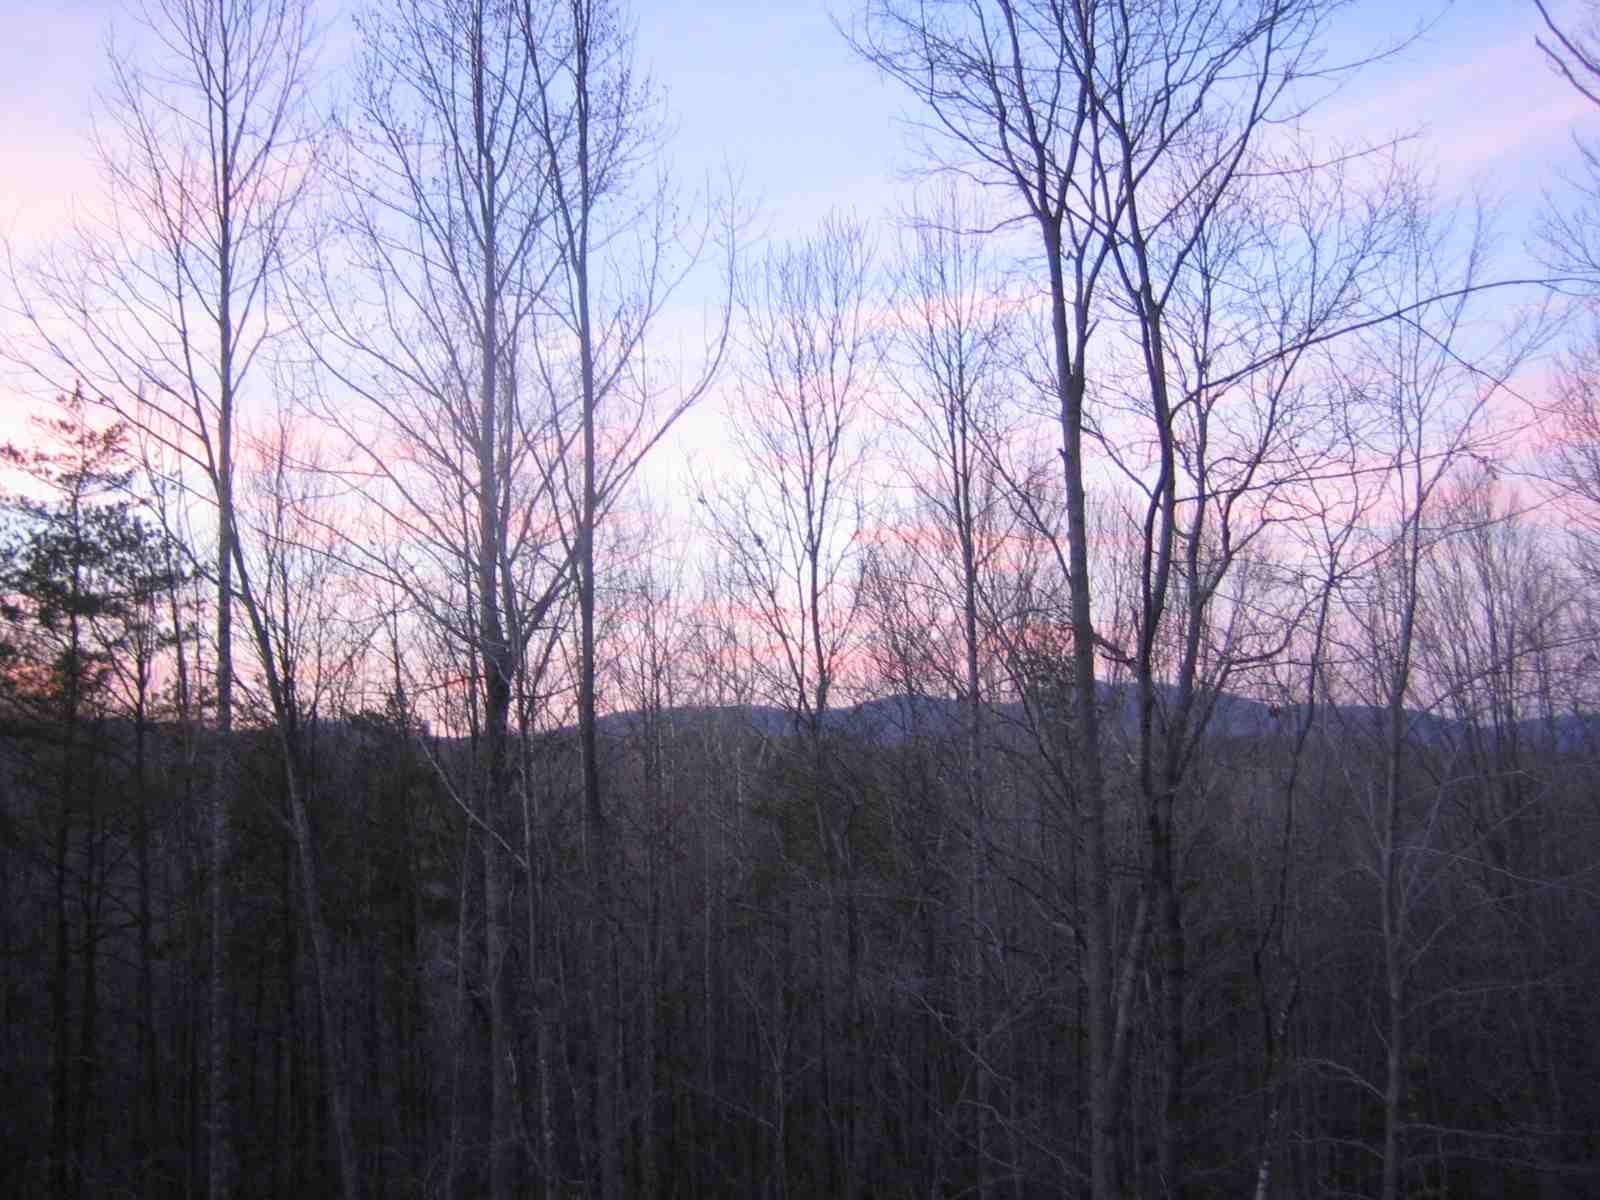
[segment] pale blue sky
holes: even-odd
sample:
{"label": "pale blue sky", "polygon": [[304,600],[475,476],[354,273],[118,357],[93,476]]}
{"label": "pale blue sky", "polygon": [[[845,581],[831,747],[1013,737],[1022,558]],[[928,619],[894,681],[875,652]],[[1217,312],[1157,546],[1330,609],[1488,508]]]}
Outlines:
{"label": "pale blue sky", "polygon": [[[655,0],[635,5],[639,61],[666,90],[675,132],[668,163],[687,187],[726,162],[743,175],[745,197],[762,205],[755,227],[778,236],[804,234],[832,208],[870,219],[892,212],[907,192],[900,173],[913,162],[902,120],[906,99],[850,53],[822,0]],[[1497,201],[1504,246],[1519,247],[1544,194],[1577,159],[1570,139],[1574,129],[1600,130],[1600,117],[1544,64],[1534,44],[1538,16],[1530,0],[1459,0],[1447,5],[1359,0],[1340,13],[1328,53],[1336,59],[1390,43],[1431,14],[1439,19],[1417,43],[1365,73],[1318,113],[1318,130],[1354,140],[1420,129],[1414,152],[1435,167],[1445,192],[1476,189]],[[93,202],[99,192],[86,143],[94,89],[105,84],[105,35],[127,7],[116,0],[0,0],[5,16],[0,65],[0,232],[26,253],[78,202]],[[349,7],[327,0],[332,38],[323,58],[331,70],[350,43]],[[719,418],[708,410],[689,423],[688,444],[702,443]],[[831,9],[848,14],[853,0],[832,0]],[[1567,0],[1558,10],[1571,13],[1577,0]]]}
{"label": "pale blue sky", "polygon": [[[910,162],[900,121],[904,99],[851,56],[820,0],[656,0],[636,6],[640,61],[667,91],[677,132],[671,161],[686,183],[726,160],[744,173],[748,195],[762,201],[774,233],[799,232],[832,207],[854,209],[869,217],[895,205],[897,171]],[[1342,132],[1371,135],[1417,127],[1427,130],[1419,151],[1441,169],[1441,182],[1452,189],[1478,180],[1521,211],[1572,157],[1569,133],[1575,121],[1600,122],[1541,61],[1533,42],[1537,17],[1530,0],[1456,0],[1420,43],[1373,69],[1326,110],[1323,119]],[[45,232],[77,193],[93,186],[84,153],[92,91],[104,78],[103,40],[110,23],[126,6],[113,0],[0,0],[6,15],[0,46],[0,149],[0,229],[29,240]],[[1361,0],[1339,16],[1334,53],[1384,43],[1440,6]],[[336,33],[348,27],[348,15],[333,16]],[[846,14],[849,0],[835,0],[831,7]]]}

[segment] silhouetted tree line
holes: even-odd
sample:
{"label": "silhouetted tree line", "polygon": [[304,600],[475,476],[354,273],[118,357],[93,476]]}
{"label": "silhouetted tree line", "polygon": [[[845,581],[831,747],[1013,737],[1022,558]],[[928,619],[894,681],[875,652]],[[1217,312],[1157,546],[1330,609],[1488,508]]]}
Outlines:
{"label": "silhouetted tree line", "polygon": [[[1070,779],[1045,761],[1069,736],[1057,708],[995,707],[983,843],[966,800],[961,708],[952,701],[853,708],[819,736],[754,728],[747,708],[645,708],[601,724],[616,882],[601,912],[588,882],[578,745],[571,729],[531,734],[519,747],[518,801],[489,816],[463,807],[476,757],[467,741],[425,733],[399,694],[385,707],[318,721],[306,731],[307,791],[345,1061],[332,1065],[318,1033],[279,746],[266,728],[235,730],[238,771],[228,949],[232,1038],[225,1073],[236,1115],[241,1195],[330,1194],[339,1182],[325,1109],[327,1072],[347,1072],[358,1173],[370,1195],[481,1195],[490,1159],[489,988],[509,994],[515,1138],[505,1150],[519,1191],[593,1192],[600,1138],[615,1138],[627,1195],[1074,1195],[1086,1185],[1080,843]],[[89,689],[76,716],[51,711],[16,655],[8,659],[4,742],[5,1188],[10,1195],[182,1195],[203,1191],[206,923],[203,807],[211,730],[176,720],[167,697],[136,713],[106,689]],[[1179,1115],[1190,1195],[1272,1195],[1367,1194],[1379,1185],[1384,1131],[1385,948],[1372,802],[1387,769],[1380,712],[1327,707],[1298,745],[1289,710],[1241,703],[1187,775],[1176,837],[1186,950],[1185,1093]],[[1409,1039],[1401,1178],[1406,1194],[1585,1194],[1595,1183],[1600,974],[1594,951],[1598,725],[1549,711],[1497,731],[1471,720],[1411,721],[1403,745]],[[1128,1077],[1117,1148],[1131,1188],[1156,1195],[1151,1128],[1162,1076],[1158,984],[1146,953],[1119,984]],[[496,981],[486,976],[482,840],[531,819],[536,828],[505,846],[521,928]],[[1137,874],[1142,820],[1126,776],[1109,813],[1113,864]],[[612,929],[604,992],[587,979],[593,921]],[[597,1112],[593,1074],[615,1069],[616,1114]],[[1120,927],[1148,943],[1149,908],[1136,896]]]}

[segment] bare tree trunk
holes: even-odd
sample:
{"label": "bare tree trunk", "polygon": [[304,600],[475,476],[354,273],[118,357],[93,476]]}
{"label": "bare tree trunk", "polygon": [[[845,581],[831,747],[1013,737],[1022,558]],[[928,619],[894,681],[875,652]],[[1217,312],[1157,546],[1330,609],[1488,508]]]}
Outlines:
{"label": "bare tree trunk", "polygon": [[72,1140],[76,1172],[81,1180],[96,1157],[91,1155],[89,1143],[91,1118],[96,1100],[96,1078],[101,1054],[98,1032],[99,1006],[99,975],[100,903],[98,874],[100,870],[99,830],[95,810],[95,799],[92,793],[86,796],[84,851],[80,886],[83,929],[79,1027]]}
{"label": "bare tree trunk", "polygon": [[[1090,535],[1084,479],[1083,406],[1085,388],[1082,340],[1086,335],[1086,314],[1079,312],[1076,344],[1069,329],[1068,298],[1059,225],[1041,217],[1050,281],[1050,307],[1056,378],[1059,391],[1069,556],[1069,608],[1072,645],[1074,732],[1079,751],[1080,793],[1082,797],[1085,981],[1088,994],[1090,1153],[1093,1195],[1106,1199],[1120,1194],[1116,1143],[1119,1105],[1114,1068],[1113,946],[1112,905],[1106,838],[1106,818],[1088,550]],[[1076,360],[1070,351],[1074,344],[1080,346]]]}
{"label": "bare tree trunk", "polygon": [[136,1120],[135,1150],[139,1160],[141,1185],[149,1192],[156,1175],[155,1151],[160,1123],[162,1084],[158,1074],[154,998],[154,952],[150,842],[150,788],[147,764],[147,673],[140,670],[135,718],[135,760],[134,769],[137,806],[135,838],[135,851],[138,886],[137,912],[139,989],[138,1008],[139,1111]]}
{"label": "bare tree trunk", "polygon": [[455,975],[452,1013],[453,1017],[455,1053],[452,1065],[450,1115],[446,1160],[445,1183],[447,1189],[454,1190],[461,1170],[461,1154],[466,1137],[463,1114],[466,1100],[466,1053],[470,1040],[467,1033],[470,1013],[468,1001],[469,897],[475,830],[470,821],[463,824],[462,845],[456,901]]}
{"label": "bare tree trunk", "polygon": [[349,1080],[349,1066],[341,1024],[335,1012],[332,998],[331,953],[316,869],[312,837],[300,770],[294,765],[287,770],[290,816],[306,926],[311,945],[314,980],[325,1061],[323,1068],[339,1170],[342,1195],[348,1200],[358,1200],[363,1193],[353,1133]]}
{"label": "bare tree trunk", "polygon": [[[231,388],[224,387],[219,416],[217,488],[220,526],[217,571],[216,725],[212,750],[212,781],[210,793],[207,890],[209,927],[207,1142],[208,1148],[208,1194],[212,1200],[226,1200],[231,1195],[235,1171],[228,1053],[233,1038],[230,1024],[228,950],[231,916],[228,882],[232,857],[230,809],[236,784],[232,723],[232,603],[233,599],[232,416]],[[232,337],[224,325],[224,345]],[[228,320],[224,308],[221,322]]]}
{"label": "bare tree trunk", "polygon": [[[996,936],[988,904],[991,837],[989,825],[984,727],[984,710],[979,663],[977,572],[970,473],[957,476],[957,508],[960,518],[963,584],[961,617],[965,644],[965,682],[967,715],[967,798],[972,831],[969,919],[971,924],[972,1015],[970,1035],[980,1047],[986,1044],[980,1039],[988,1018],[989,989],[986,985],[990,942]],[[979,1055],[975,1078],[977,1121],[976,1144],[978,1200],[990,1200],[990,1126],[992,1069],[988,1061],[994,1047]]]}
{"label": "bare tree trunk", "polygon": [[68,854],[70,846],[68,815],[64,807],[57,813],[54,840],[54,959],[51,982],[52,1042],[51,1147],[50,1153],[53,1187],[59,1200],[68,1200],[78,1193],[70,1136],[70,1120],[72,1095],[70,1069],[73,1058],[72,1032],[68,1010],[70,955],[70,929],[68,899]]}
{"label": "bare tree trunk", "polygon": [[[620,1019],[610,1002],[615,993],[616,948],[614,941],[609,835],[603,807],[597,741],[595,626],[595,570],[594,537],[598,518],[595,361],[590,313],[587,238],[587,206],[579,219],[584,227],[582,255],[573,264],[582,394],[582,487],[577,544],[577,568],[580,627],[579,685],[579,734],[590,885],[593,902],[593,974],[597,1061],[595,1074],[601,1196],[606,1200],[621,1200],[623,1189],[617,1046]],[[584,113],[578,126],[580,178],[588,180],[588,128]],[[578,52],[587,57],[587,44]]]}
{"label": "bare tree trunk", "polygon": [[[485,985],[489,995],[491,1104],[490,1157],[490,1195],[493,1200],[510,1200],[517,1190],[515,1101],[512,1058],[515,1052],[505,963],[510,944],[508,917],[510,889],[501,834],[510,797],[508,751],[514,658],[501,605],[506,500],[509,483],[500,454],[500,374],[502,367],[497,294],[499,270],[495,222],[485,219],[480,318],[481,355],[478,404],[479,427],[475,435],[478,475],[478,635],[483,661],[484,711],[480,814],[491,835],[483,839],[486,943]],[[483,72],[482,56],[475,57],[474,70]]]}
{"label": "bare tree trunk", "polygon": [[485,970],[484,987],[487,994],[490,1029],[490,1096],[489,1195],[496,1200],[509,1200],[516,1192],[516,1152],[518,1140],[515,1118],[515,1093],[511,1069],[515,1047],[511,1026],[510,982],[506,969],[510,938],[506,910],[509,866],[503,848],[491,837],[484,837],[482,850],[485,915]]}
{"label": "bare tree trunk", "polygon": [[[363,1190],[354,1135],[349,1062],[342,1024],[333,998],[332,951],[323,908],[307,791],[311,775],[306,765],[303,720],[296,697],[301,694],[294,655],[287,648],[297,633],[287,606],[288,568],[282,558],[268,564],[268,582],[281,580],[285,593],[285,611],[271,622],[263,609],[267,601],[253,585],[236,529],[230,489],[225,524],[229,532],[236,597],[241,606],[266,683],[285,774],[289,828],[294,849],[305,934],[311,953],[312,980],[323,1059],[319,1080],[326,1098],[342,1194],[346,1200],[359,1200]],[[288,454],[287,446],[280,445],[279,492],[271,498],[279,521],[292,500],[285,492],[282,458]],[[283,554],[284,547],[269,540],[268,555]]]}
{"label": "bare tree trunk", "polygon": [[521,708],[524,715],[519,731],[522,757],[522,848],[528,876],[525,894],[525,967],[533,1013],[537,1080],[538,1138],[536,1155],[540,1164],[540,1193],[548,1200],[555,1200],[560,1194],[560,1176],[553,1111],[553,1055],[556,1043],[554,1004],[556,991],[549,960],[558,938],[547,931],[544,898],[544,869],[541,865],[534,795],[534,768],[529,742],[531,732],[525,717],[532,707],[532,698],[524,698]]}
{"label": "bare tree trunk", "polygon": [[1386,1013],[1385,1043],[1384,1124],[1381,1200],[1399,1200],[1404,1152],[1403,1138],[1407,1048],[1405,952],[1407,904],[1402,866],[1402,801],[1401,764],[1404,751],[1405,696],[1410,670],[1410,649],[1416,602],[1417,529],[1411,535],[1411,545],[1407,546],[1410,587],[1403,603],[1400,646],[1391,687],[1387,722],[1379,856]]}

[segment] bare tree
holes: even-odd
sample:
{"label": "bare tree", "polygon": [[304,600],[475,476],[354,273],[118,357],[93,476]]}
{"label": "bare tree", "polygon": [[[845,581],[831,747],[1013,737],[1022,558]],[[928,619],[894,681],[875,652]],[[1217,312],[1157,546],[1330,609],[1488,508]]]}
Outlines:
{"label": "bare tree", "polygon": [[[1082,796],[1085,980],[1088,995],[1090,1122],[1089,1173],[1095,1196],[1119,1195],[1128,1044],[1117,981],[1141,942],[1139,919],[1118,929],[1116,892],[1107,850],[1108,761],[1100,714],[1099,660],[1087,497],[1094,444],[1108,435],[1144,446],[1137,473],[1148,503],[1135,521],[1143,547],[1133,645],[1109,651],[1134,665],[1140,693],[1139,777],[1148,808],[1149,864],[1161,918],[1166,1058],[1158,1135],[1158,1186],[1172,1193],[1182,1189],[1182,1078],[1174,1015],[1182,1010],[1181,929],[1175,924],[1172,861],[1173,766],[1183,767],[1191,739],[1190,694],[1180,690],[1175,737],[1161,736],[1154,683],[1173,626],[1187,627],[1187,660],[1196,666],[1204,613],[1219,579],[1195,574],[1206,512],[1216,503],[1202,474],[1197,502],[1184,496],[1185,422],[1230,388],[1292,358],[1294,348],[1323,335],[1351,301],[1347,283],[1302,294],[1269,337],[1234,342],[1231,368],[1184,375],[1183,304],[1204,291],[1224,213],[1268,177],[1296,171],[1267,152],[1266,129],[1299,109],[1297,82],[1316,72],[1313,46],[1331,8],[1319,0],[1287,3],[1217,0],[1180,12],[1167,5],[987,0],[931,5],[873,0],[855,34],[856,48],[924,105],[932,162],[1010,198],[998,215],[1034,230],[1051,351],[1043,387],[1055,411],[1064,481],[1072,694]],[[1119,435],[1106,399],[1124,394],[1133,429]]]}
{"label": "bare tree", "polygon": [[794,715],[797,729],[813,736],[820,731],[850,650],[856,598],[853,587],[864,530],[865,425],[878,352],[868,310],[872,250],[862,226],[834,218],[812,240],[771,251],[739,292],[747,344],[741,383],[741,417],[733,434],[745,458],[747,476],[727,480],[711,511],[714,534],[772,643],[770,697]]}
{"label": "bare tree", "polygon": [[[878,361],[878,340],[870,318],[872,248],[861,225],[834,217],[807,241],[771,249],[739,290],[744,326],[740,407],[733,437],[744,458],[744,470],[703,494],[714,540],[764,649],[756,653],[769,699],[783,709],[802,747],[802,796],[816,868],[825,891],[827,935],[819,946],[824,979],[840,935],[845,939],[848,975],[843,993],[851,1039],[859,1035],[859,931],[852,887],[849,842],[853,803],[825,762],[824,733],[830,709],[860,645],[858,577],[866,527],[864,463],[866,408]],[[853,1194],[860,1165],[854,1109],[846,1102],[840,1194]],[[860,1045],[850,1039],[843,1057],[824,1046],[825,1071],[850,1071],[846,1086],[860,1088],[855,1072],[864,1067]],[[824,982],[816,1001],[830,1010],[838,994]],[[775,1160],[774,1177],[783,1179],[788,1169]],[[842,906],[847,931],[834,927]],[[774,1113],[773,1127],[782,1128],[782,1113]]]}
{"label": "bare tree", "polygon": [[[1359,444],[1369,463],[1379,466],[1383,494],[1375,510],[1368,570],[1353,575],[1344,586],[1357,692],[1382,714],[1374,737],[1380,769],[1361,791],[1378,903],[1384,979],[1384,1079],[1380,1088],[1384,1117],[1381,1195],[1390,1200],[1405,1191],[1410,1122],[1405,1104],[1415,1015],[1421,1006],[1413,992],[1419,961],[1437,932],[1427,927],[1427,903],[1443,865],[1436,858],[1446,786],[1413,769],[1414,722],[1441,702],[1419,667],[1429,565],[1447,538],[1462,531],[1472,509],[1445,504],[1452,483],[1468,465],[1484,463],[1495,448],[1487,410],[1521,362],[1538,330],[1528,325],[1492,331],[1475,324],[1474,283],[1484,274],[1487,238],[1480,219],[1458,262],[1424,195],[1415,193],[1403,227],[1404,239],[1382,284],[1389,306],[1410,316],[1369,329],[1345,364],[1353,387],[1372,402],[1373,423]],[[1476,354],[1469,360],[1467,348],[1476,339]]]}
{"label": "bare tree", "polygon": [[1535,37],[1536,44],[1549,62],[1571,86],[1592,103],[1600,107],[1600,49],[1595,45],[1600,33],[1600,12],[1592,0],[1586,0],[1582,29],[1557,22],[1545,0],[1534,0],[1534,4],[1544,24],[1545,33]]}
{"label": "bare tree", "polygon": [[1260,872],[1259,894],[1264,902],[1250,958],[1260,1032],[1262,1081],[1254,1200],[1267,1200],[1273,1193],[1274,1170],[1287,1151],[1285,1093],[1290,1073],[1290,1022],[1301,997],[1302,967],[1296,927],[1299,812],[1310,781],[1309,751],[1325,693],[1330,633],[1337,592],[1365,506],[1359,473],[1352,471],[1342,476],[1307,482],[1308,515],[1296,531],[1303,550],[1298,590],[1304,599],[1283,656],[1271,666],[1277,676],[1275,720],[1289,718],[1288,761],[1279,786],[1266,800],[1278,808],[1261,813],[1262,836],[1277,826],[1276,846],[1251,847],[1251,868]]}
{"label": "bare tree", "polygon": [[1574,552],[1574,562],[1592,582],[1600,578],[1600,332],[1590,330],[1560,357],[1558,372],[1545,408],[1551,434],[1539,469],[1569,517],[1568,532]]}
{"label": "bare tree", "polygon": [[[237,437],[244,407],[261,384],[260,362],[280,324],[276,301],[282,257],[315,163],[305,99],[314,29],[304,0],[153,0],[136,12],[134,40],[111,49],[112,87],[99,130],[99,153],[107,194],[98,216],[82,223],[65,249],[28,271],[17,301],[35,336],[34,344],[17,348],[24,366],[47,378],[80,377],[93,397],[133,421],[154,414],[174,448],[199,475],[216,514],[216,729],[209,853],[211,932],[208,1120],[210,1195],[229,1195],[235,1170],[229,1075],[228,873],[231,844],[234,604],[240,555],[233,497]],[[342,1106],[336,1094],[332,1114],[337,1126]],[[337,1067],[329,1075],[335,1094],[339,1088]],[[346,1187],[355,1181],[346,1155]]]}
{"label": "bare tree", "polygon": [[[1557,273],[1557,287],[1591,294],[1600,281],[1600,151],[1592,140],[1580,136],[1575,139],[1580,161],[1580,174],[1572,180],[1576,197],[1569,208],[1549,203],[1536,229],[1544,260]],[[1533,0],[1544,30],[1534,38],[1546,61],[1585,99],[1600,107],[1600,6],[1592,0],[1582,0],[1581,14],[1568,21],[1559,21],[1546,0]]]}
{"label": "bare tree", "polygon": [[[701,258],[714,232],[722,234],[732,284],[733,229],[730,216],[717,228],[710,208],[699,230],[685,229],[678,221],[672,189],[657,173],[664,135],[660,97],[648,79],[637,73],[626,15],[614,0],[524,0],[516,6],[535,90],[532,135],[549,163],[549,241],[558,265],[547,304],[554,337],[539,342],[540,371],[549,393],[570,398],[573,405],[561,427],[577,452],[577,471],[563,458],[564,530],[578,596],[578,722],[588,866],[597,919],[595,987],[614,961],[610,943],[610,847],[596,736],[596,531],[647,454],[709,387],[720,365],[728,333],[729,306],[725,301],[711,317],[697,364],[679,364],[676,383],[645,352],[663,309]],[[603,1005],[596,1003],[598,1186],[608,1200],[624,1192],[617,1034]]]}
{"label": "bare tree", "polygon": [[334,231],[306,293],[304,323],[326,377],[327,413],[364,465],[359,492],[388,522],[388,538],[351,543],[370,568],[394,580],[467,659],[478,757],[475,782],[464,799],[481,829],[489,1026],[489,1195],[505,1198],[521,1190],[516,1052],[507,957],[512,947],[511,873],[515,862],[513,704],[517,690],[539,691],[523,674],[549,661],[529,652],[568,588],[573,561],[557,527],[558,475],[569,446],[562,425],[570,400],[544,389],[531,361],[559,260],[548,243],[555,162],[541,139],[542,84],[514,7],[482,0],[419,1],[369,10],[360,23],[364,35],[357,96],[340,138],[340,197],[330,216]]}
{"label": "bare tree", "polygon": [[[252,532],[252,546],[236,535],[234,561],[238,593],[266,693],[266,703],[283,757],[289,832],[294,849],[303,920],[311,950],[318,1028],[324,1048],[330,1114],[343,1196],[356,1198],[364,1193],[353,1124],[350,1078],[342,1014],[337,1011],[332,937],[324,913],[317,849],[311,817],[313,777],[308,754],[308,725],[329,708],[324,697],[340,684],[347,685],[360,657],[361,637],[351,639],[349,625],[334,618],[340,600],[332,583],[330,548],[319,534],[328,524],[295,465],[292,409],[282,414],[276,436],[258,442],[260,506],[248,516],[248,504],[236,506],[236,531]],[[251,515],[260,521],[254,530],[247,527]]]}
{"label": "bare tree", "polygon": [[[970,854],[966,918],[971,936],[971,1047],[976,1062],[975,1149],[979,1197],[989,1195],[990,1159],[996,1155],[988,1137],[994,1068],[983,1048],[988,1030],[987,978],[997,973],[1000,939],[989,904],[993,843],[989,789],[989,707],[994,701],[996,640],[989,628],[989,577],[1002,569],[1016,521],[997,462],[1008,432],[1001,404],[1006,384],[1016,382],[1009,355],[1015,304],[1000,283],[994,249],[979,231],[975,207],[950,185],[930,205],[913,211],[898,263],[887,374],[893,383],[884,418],[903,433],[909,449],[901,468],[915,504],[907,506],[908,534],[903,540],[906,578],[879,580],[900,593],[909,619],[897,624],[886,608],[876,613],[879,635],[917,638],[953,622],[953,659],[935,667],[962,703],[965,723],[965,808]],[[908,593],[926,592],[920,604]]]}

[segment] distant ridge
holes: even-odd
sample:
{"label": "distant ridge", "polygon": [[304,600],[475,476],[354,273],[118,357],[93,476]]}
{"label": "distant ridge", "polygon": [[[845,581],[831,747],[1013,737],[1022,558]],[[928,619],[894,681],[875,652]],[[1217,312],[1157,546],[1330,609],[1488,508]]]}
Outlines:
{"label": "distant ridge", "polygon": [[[827,710],[822,725],[825,733],[891,746],[916,738],[945,739],[959,737],[966,727],[966,706],[960,699],[916,693],[899,693]],[[1300,710],[1226,693],[1215,697],[1205,736],[1230,741],[1293,734]],[[675,725],[723,722],[763,737],[786,737],[796,732],[796,722],[790,712],[770,704],[717,706],[693,705],[668,708],[659,715]],[[1535,717],[1518,722],[1513,731],[1517,742],[1568,754],[1589,748],[1600,754],[1600,713],[1567,713],[1548,720]],[[1433,713],[1407,711],[1407,739],[1421,745],[1452,748],[1465,745],[1470,737],[1493,737],[1493,729]],[[1316,715],[1317,726],[1325,731],[1332,725],[1352,737],[1381,738],[1386,711],[1370,705],[1321,705]],[[1102,710],[1114,735],[1125,738],[1137,733],[1137,689],[1129,684],[1102,684]],[[597,725],[601,734],[626,737],[642,730],[647,717],[638,709],[604,714]],[[988,710],[1004,726],[1019,728],[1025,723],[1021,704],[1010,702]],[[1163,684],[1158,690],[1157,706],[1168,707],[1175,701],[1175,689]]]}

